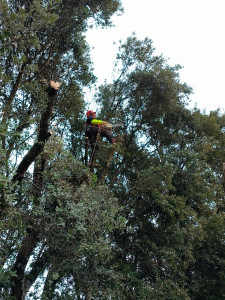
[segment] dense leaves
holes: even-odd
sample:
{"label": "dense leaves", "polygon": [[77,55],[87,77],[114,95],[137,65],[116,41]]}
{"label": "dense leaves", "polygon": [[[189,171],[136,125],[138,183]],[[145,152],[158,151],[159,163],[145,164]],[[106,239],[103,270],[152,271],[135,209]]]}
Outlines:
{"label": "dense leaves", "polygon": [[113,84],[101,87],[99,97],[104,99],[103,113],[115,120],[125,123],[125,150],[118,153],[113,162],[108,177],[108,182],[124,208],[124,215],[127,220],[125,234],[116,236],[118,245],[124,252],[118,254],[121,270],[127,273],[127,285],[130,289],[123,291],[128,299],[219,299],[224,297],[223,281],[224,251],[224,180],[222,172],[222,164],[224,160],[224,116],[218,111],[212,112],[208,115],[202,114],[198,109],[190,110],[185,107],[191,89],[179,80],[179,66],[171,67],[160,57],[153,57],[150,40],[138,41],[132,36],[121,48],[121,52],[118,56],[118,79]]}
{"label": "dense leaves", "polygon": [[[162,56],[155,56],[152,41],[147,38],[141,42],[133,35],[119,48],[113,82],[99,87],[96,102],[100,108],[99,116],[112,122],[122,123],[123,127],[114,129],[115,135],[123,135],[123,141],[114,146],[99,140],[97,156],[98,167],[91,172],[84,164],[84,109],[83,88],[94,82],[88,46],[85,41],[84,34],[92,24],[104,26],[110,25],[110,17],[120,9],[120,2],[115,0],[97,1],[7,1],[1,0],[0,40],[1,56],[0,63],[1,75],[0,174],[0,264],[0,294],[3,299],[167,299],[219,300],[224,298],[225,262],[224,225],[224,181],[222,165],[225,160],[225,118],[219,110],[206,115],[196,108],[192,110],[185,107],[192,92],[188,85],[180,81],[179,75],[180,65],[170,66]],[[61,86],[58,92],[49,86],[49,80],[60,81]]]}

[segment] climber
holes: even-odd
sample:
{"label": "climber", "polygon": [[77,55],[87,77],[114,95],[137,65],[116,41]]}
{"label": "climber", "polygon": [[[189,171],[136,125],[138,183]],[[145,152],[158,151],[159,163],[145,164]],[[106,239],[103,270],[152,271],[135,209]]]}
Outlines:
{"label": "climber", "polygon": [[93,110],[88,110],[86,114],[87,115],[86,124],[85,122],[86,127],[85,136],[88,137],[89,140],[91,145],[93,145],[95,143],[98,132],[99,133],[101,137],[106,137],[108,141],[112,144],[115,144],[116,142],[116,138],[114,138],[111,131],[105,128],[104,129],[104,125],[108,125],[106,124],[109,122],[96,119],[96,112],[92,111]]}

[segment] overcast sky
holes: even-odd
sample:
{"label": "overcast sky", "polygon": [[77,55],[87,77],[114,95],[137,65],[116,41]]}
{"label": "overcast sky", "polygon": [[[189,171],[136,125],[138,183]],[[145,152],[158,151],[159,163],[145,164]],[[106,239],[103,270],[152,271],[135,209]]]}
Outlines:
{"label": "overcast sky", "polygon": [[161,54],[168,59],[169,65],[179,64],[184,67],[180,72],[181,81],[185,82],[193,88],[194,93],[191,97],[192,107],[195,105],[202,110],[206,108],[206,112],[220,108],[224,112],[225,104],[224,82],[225,76],[225,36],[224,32],[225,28],[225,0],[122,0],[124,11],[123,16],[116,16],[112,19],[115,27],[107,29],[92,29],[87,34],[87,40],[91,47],[93,47],[91,54],[94,62],[95,73],[101,83],[106,79],[111,82],[113,67],[116,54],[118,51],[119,40],[123,41],[134,32],[139,39],[143,39],[146,37],[152,39],[155,50],[155,54]]}

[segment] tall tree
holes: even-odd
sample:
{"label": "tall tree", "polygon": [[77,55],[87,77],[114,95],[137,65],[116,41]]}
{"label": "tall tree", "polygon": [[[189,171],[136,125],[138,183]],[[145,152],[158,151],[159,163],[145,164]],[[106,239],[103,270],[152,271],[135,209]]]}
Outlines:
{"label": "tall tree", "polygon": [[[88,46],[85,41],[84,33],[93,21],[98,25],[105,26],[110,25],[110,16],[120,8],[120,2],[115,0],[77,1],[7,1],[1,0],[2,16],[0,25],[1,57],[0,61],[1,75],[1,133],[0,206],[1,219],[0,226],[0,259],[2,267],[0,273],[0,297],[7,299],[109,299],[224,299],[224,180],[221,167],[224,160],[224,137],[225,117],[218,111],[205,115],[197,109],[191,110],[185,107],[192,88],[180,81],[179,75],[180,65],[169,66],[167,60],[160,56],[155,56],[152,41],[147,38],[140,42],[134,35],[121,45],[117,58],[114,83],[100,86],[97,100],[101,110],[101,116],[113,122],[124,123],[123,129],[117,128],[115,133],[123,135],[124,142],[112,147],[101,140],[98,155],[99,167],[90,172],[82,163],[83,122],[80,118],[85,106],[81,88],[92,83],[95,78],[92,72]],[[59,90],[53,88],[50,81],[62,83]]]}
{"label": "tall tree", "polygon": [[[124,123],[125,136],[124,147],[120,148],[112,163],[106,179],[123,207],[123,216],[127,219],[126,228],[123,234],[115,232],[117,249],[115,253],[119,271],[126,276],[123,293],[125,299],[223,299],[224,289],[222,283],[224,279],[224,206],[224,181],[222,171],[222,163],[225,159],[224,154],[224,115],[217,111],[204,116],[198,109],[190,110],[185,107],[191,90],[187,85],[180,82],[179,73],[180,66],[171,67],[163,57],[153,55],[154,51],[151,40],[138,41],[134,35],[122,45],[118,57],[118,78],[113,83],[100,87],[99,102],[103,101],[102,114],[114,121]],[[98,173],[99,178],[104,167],[103,161]]]}
{"label": "tall tree", "polygon": [[[90,260],[92,249],[102,244],[106,252],[100,251],[99,258],[100,260],[111,247],[107,234],[109,230],[107,220],[114,218],[118,209],[116,203],[112,205],[112,211],[98,223],[98,211],[102,211],[103,198],[112,199],[106,194],[94,189],[95,185],[88,176],[88,171],[74,161],[61,144],[60,135],[69,128],[67,124],[78,117],[84,105],[81,89],[94,81],[88,47],[84,34],[91,24],[90,20],[97,25],[110,26],[110,17],[120,9],[120,0],[97,1],[40,1],[11,1],[1,0],[0,43],[1,56],[0,60],[1,84],[0,104],[2,113],[0,129],[1,141],[0,145],[1,163],[1,193],[0,198],[1,228],[1,297],[9,299],[24,299],[34,282],[41,279],[43,273],[48,272],[42,297],[52,298],[58,283],[63,285],[67,275],[74,282],[73,276],[76,272],[76,267],[71,267],[69,271],[54,254],[64,255],[62,245],[68,241],[65,258],[69,267],[69,257],[85,268],[85,259]],[[90,230],[99,239],[99,243],[81,237]],[[70,160],[70,169],[64,170],[62,165],[59,173],[59,164]],[[87,185],[86,198],[80,196],[82,185]],[[80,293],[90,293],[89,290],[94,289],[86,284]],[[88,200],[97,198],[100,192],[101,197],[92,203],[93,207],[87,206]],[[61,82],[59,93],[50,83]],[[66,206],[68,196],[73,203],[75,208]],[[77,217],[82,215],[82,209],[84,214],[80,226]],[[68,248],[77,243],[77,250]],[[93,222],[90,221],[89,214],[93,216]],[[94,225],[102,227],[102,232]],[[57,271],[61,263],[61,271]],[[74,221],[78,227],[73,227]],[[45,174],[52,174],[51,178]],[[67,238],[63,233],[68,233]]]}

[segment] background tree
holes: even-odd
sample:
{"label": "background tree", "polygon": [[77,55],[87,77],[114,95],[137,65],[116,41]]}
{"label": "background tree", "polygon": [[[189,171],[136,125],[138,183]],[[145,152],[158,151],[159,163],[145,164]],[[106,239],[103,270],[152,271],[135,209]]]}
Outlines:
{"label": "background tree", "polygon": [[[113,83],[100,87],[99,102],[103,101],[102,114],[108,116],[112,121],[124,123],[125,137],[124,147],[115,156],[107,177],[107,182],[123,207],[123,216],[127,219],[126,228],[123,234],[114,232],[117,243],[116,259],[119,271],[126,277],[123,294],[125,299],[199,299],[222,299],[224,294],[223,282],[224,250],[224,181],[222,171],[222,163],[224,159],[224,117],[218,110],[205,116],[198,109],[190,110],[185,107],[191,90],[187,85],[180,82],[178,73],[180,66],[170,67],[162,57],[153,56],[154,49],[150,40],[138,41],[134,35],[121,47],[118,57],[118,78]],[[99,169],[99,178],[103,170]]]}

